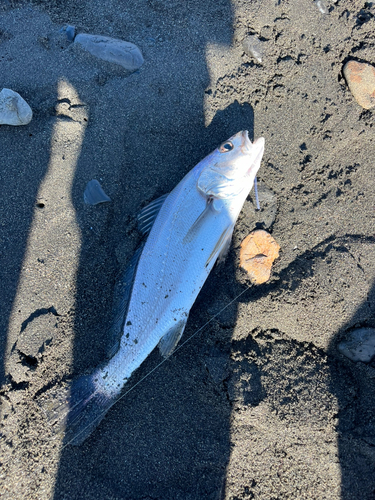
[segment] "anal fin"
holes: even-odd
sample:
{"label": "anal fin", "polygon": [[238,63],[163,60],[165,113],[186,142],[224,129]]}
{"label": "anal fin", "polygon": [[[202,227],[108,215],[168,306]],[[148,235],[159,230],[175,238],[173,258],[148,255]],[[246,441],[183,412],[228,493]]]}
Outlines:
{"label": "anal fin", "polygon": [[158,346],[161,355],[166,358],[172,354],[181,338],[185,328],[187,320],[187,319],[181,320],[164,335],[159,342]]}

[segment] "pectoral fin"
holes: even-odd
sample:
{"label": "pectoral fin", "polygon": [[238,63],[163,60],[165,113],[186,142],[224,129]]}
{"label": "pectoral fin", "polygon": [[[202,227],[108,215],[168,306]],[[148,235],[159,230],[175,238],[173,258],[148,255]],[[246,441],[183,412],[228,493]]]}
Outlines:
{"label": "pectoral fin", "polygon": [[168,197],[169,193],[168,193],[156,199],[149,204],[141,210],[137,217],[138,223],[138,229],[143,235],[147,235],[150,231],[155,220],[163,204],[167,197]]}
{"label": "pectoral fin", "polygon": [[180,321],[163,336],[159,342],[158,346],[161,355],[166,358],[172,354],[178,343],[181,338],[185,328],[187,319]]}
{"label": "pectoral fin", "polygon": [[214,248],[207,260],[205,266],[209,266],[212,260],[213,259],[217,259],[217,263],[223,262],[225,259],[229,250],[233,232],[234,227],[235,226],[231,225],[223,231]]}
{"label": "pectoral fin", "polygon": [[232,226],[231,230],[227,231],[224,237],[222,244],[222,248],[218,256],[216,263],[219,264],[224,262],[228,254],[230,247],[232,239],[233,231],[234,228]]}
{"label": "pectoral fin", "polygon": [[191,242],[192,241],[199,230],[207,214],[211,209],[209,204],[208,203],[203,211],[190,228],[183,240],[183,244],[187,244]]}
{"label": "pectoral fin", "polygon": [[218,200],[212,197],[208,197],[205,208],[203,211],[195,221],[185,236],[183,240],[184,244],[190,243],[198,232],[209,213],[216,212],[220,212],[222,208],[222,204],[221,200]]}

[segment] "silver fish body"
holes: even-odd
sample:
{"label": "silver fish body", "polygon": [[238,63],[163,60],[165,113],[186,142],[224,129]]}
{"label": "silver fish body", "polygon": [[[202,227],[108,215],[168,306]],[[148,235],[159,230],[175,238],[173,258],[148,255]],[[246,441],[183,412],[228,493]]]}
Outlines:
{"label": "silver fish body", "polygon": [[[123,332],[118,350],[106,365],[99,368],[90,376],[81,377],[72,388],[72,416],[68,421],[68,428],[71,432],[70,443],[80,444],[95,427],[119,395],[123,387],[131,375],[158,344],[162,354],[167,357],[177,344],[184,330],[189,312],[210,271],[218,259],[224,258],[230,244],[234,226],[245,200],[253,185],[264,152],[264,138],[251,143],[246,130],[230,138],[189,172],[166,198],[156,216],[137,265],[123,326]],[[144,218],[148,214],[146,207]]]}

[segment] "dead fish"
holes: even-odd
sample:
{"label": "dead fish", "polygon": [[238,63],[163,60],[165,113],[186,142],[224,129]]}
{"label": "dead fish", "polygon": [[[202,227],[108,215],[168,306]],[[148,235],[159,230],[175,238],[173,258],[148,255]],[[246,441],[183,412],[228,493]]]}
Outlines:
{"label": "dead fish", "polygon": [[68,398],[57,396],[56,401],[66,401],[60,405],[59,415],[66,415],[64,426],[66,442],[77,445],[83,442],[94,429],[120,395],[122,389],[130,377],[158,344],[161,355],[168,357],[173,351],[182,336],[191,307],[215,263],[224,259],[229,249],[235,223],[254,182],[264,151],[264,139],[260,138],[253,143],[249,140],[247,131],[241,131],[222,144],[192,169],[170,193],[159,198],[143,209],[138,218],[140,230],[149,236],[144,245],[135,254],[128,269],[120,280],[116,290],[117,303],[112,331],[122,333],[109,362],[97,369],[90,375],[82,376],[73,381]]}

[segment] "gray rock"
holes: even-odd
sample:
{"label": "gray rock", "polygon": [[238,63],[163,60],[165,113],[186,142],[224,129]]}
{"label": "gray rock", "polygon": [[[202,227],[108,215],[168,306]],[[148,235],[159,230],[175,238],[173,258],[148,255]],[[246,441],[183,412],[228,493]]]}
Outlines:
{"label": "gray rock", "polygon": [[106,195],[99,182],[95,179],[88,181],[84,193],[84,200],[86,204],[92,205],[96,205],[100,203],[109,202],[111,201],[111,198]]}
{"label": "gray rock", "polygon": [[31,121],[32,117],[32,111],[30,107],[24,99],[16,92],[10,89],[4,88],[0,93],[0,124],[4,124],[16,126],[23,125],[27,125]]}
{"label": "gray rock", "polygon": [[65,30],[65,31],[68,41],[74,41],[75,35],[75,27],[70,25],[68,25]]}
{"label": "gray rock", "polygon": [[133,71],[141,67],[144,61],[141,51],[137,46],[129,42],[99,35],[79,34],[75,38],[74,43],[80,45],[93,55],[103,60],[123,66],[125,69]]}
{"label": "gray rock", "polygon": [[344,355],[353,361],[360,361],[368,364],[375,355],[375,329],[371,328],[360,328],[350,332],[345,340],[339,343],[338,350]]}

